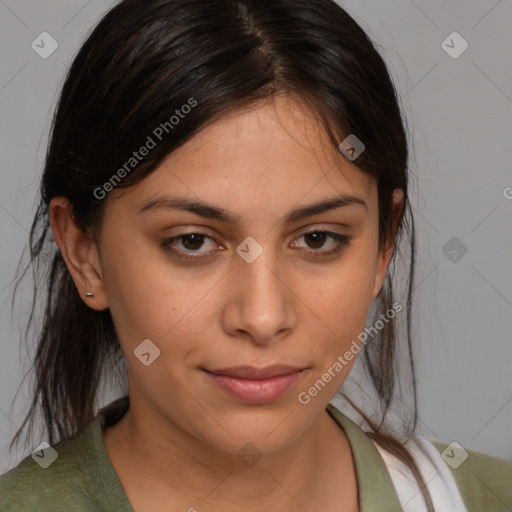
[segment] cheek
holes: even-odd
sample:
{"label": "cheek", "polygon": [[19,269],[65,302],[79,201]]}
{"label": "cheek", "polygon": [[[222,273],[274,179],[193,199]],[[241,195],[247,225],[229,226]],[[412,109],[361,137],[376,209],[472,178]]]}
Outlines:
{"label": "cheek", "polygon": [[195,273],[180,269],[169,262],[159,248],[150,250],[135,246],[135,251],[125,251],[123,257],[117,250],[117,257],[108,259],[105,266],[104,281],[110,309],[115,322],[118,335],[128,363],[138,368],[139,362],[135,357],[134,350],[146,339],[151,340],[160,350],[158,365],[162,371],[171,370],[176,373],[190,353],[197,349],[200,340],[208,340],[208,329],[212,329],[212,315],[215,315],[215,304],[211,302],[215,294],[215,287],[220,284],[218,273],[213,272]]}
{"label": "cheek", "polygon": [[[372,257],[371,243],[365,244],[360,243],[357,249],[347,254],[346,258],[340,260],[340,265],[327,277],[322,277],[319,282],[308,295],[308,303],[322,322],[316,324],[316,333],[309,333],[316,341],[312,357],[315,362],[316,370],[311,382],[325,375],[323,382],[330,382],[329,386],[333,392],[342,385],[358,356],[361,343],[361,336],[364,331],[372,297],[376,257]],[[324,374],[330,370],[331,374]]]}
{"label": "cheek", "polygon": [[319,311],[319,315],[333,331],[343,333],[356,327],[359,328],[364,325],[372,297],[374,278],[375,261],[370,257],[354,253],[351,257],[346,259],[342,264],[325,279],[323,279],[321,287],[317,287],[314,294],[308,293],[309,301],[314,309]]}

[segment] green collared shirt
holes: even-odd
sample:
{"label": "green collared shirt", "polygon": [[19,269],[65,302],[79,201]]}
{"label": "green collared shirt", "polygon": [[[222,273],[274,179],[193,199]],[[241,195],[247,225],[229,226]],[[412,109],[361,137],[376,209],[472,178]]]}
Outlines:
{"label": "green collared shirt", "polygon": [[[125,414],[129,406],[128,396],[124,396],[101,409],[95,419],[82,434],[60,442],[53,447],[59,456],[45,470],[36,460],[37,456],[29,455],[14,468],[0,477],[0,512],[68,512],[72,511],[95,512],[134,512],[112,465],[104,446],[101,431],[102,427],[114,424]],[[345,432],[353,453],[358,483],[361,512],[399,512],[401,508],[396,492],[383,460],[369,438],[358,426],[330,403],[326,410]],[[512,463],[495,457],[468,450],[468,460],[457,469],[452,471],[468,512],[512,512]],[[446,446],[434,441],[437,450],[442,451]],[[47,455],[47,450],[39,452],[42,461]]]}

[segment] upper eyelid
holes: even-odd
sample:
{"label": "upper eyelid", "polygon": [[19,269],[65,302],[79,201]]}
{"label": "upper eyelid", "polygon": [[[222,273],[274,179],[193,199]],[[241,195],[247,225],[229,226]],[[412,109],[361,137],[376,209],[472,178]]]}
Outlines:
{"label": "upper eyelid", "polygon": [[[342,235],[349,235],[346,233],[337,233],[336,230],[340,228],[349,229],[353,226],[349,224],[337,223],[326,223],[329,224],[335,224],[337,228],[327,226],[323,226],[318,223],[314,224],[294,230],[297,233],[294,237],[299,237],[314,232],[333,232]],[[198,226],[190,228],[190,231],[183,231],[169,237],[167,238],[178,238],[184,236],[195,234],[202,234],[216,240],[217,236],[211,232],[211,228],[205,227],[198,225]]]}
{"label": "upper eyelid", "polygon": [[[303,231],[294,237],[293,241],[313,233],[326,233],[331,239],[336,241],[336,238],[329,233],[343,237],[349,240],[351,236],[341,233],[337,233],[337,232],[327,228],[317,228],[313,227],[304,231]],[[193,231],[180,233],[174,236],[165,239],[164,241],[172,241],[174,242],[191,235],[197,234],[208,238],[214,242],[218,245],[222,245],[218,243],[215,237],[207,233],[200,230]],[[200,254],[200,251],[186,251],[184,252],[195,253],[193,252]],[[317,252],[329,252],[327,251],[322,251],[318,250]],[[210,253],[215,251],[209,251]],[[208,252],[204,253],[208,255]]]}

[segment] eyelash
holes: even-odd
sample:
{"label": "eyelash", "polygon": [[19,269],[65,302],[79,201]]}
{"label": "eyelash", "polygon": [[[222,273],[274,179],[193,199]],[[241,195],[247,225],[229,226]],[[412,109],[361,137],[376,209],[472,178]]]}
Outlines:
{"label": "eyelash", "polygon": [[[344,248],[350,246],[350,237],[334,232],[323,230],[316,230],[301,234],[299,238],[314,234],[322,234],[326,235],[336,243],[336,247],[328,251],[324,251],[312,249],[304,249],[310,254],[318,258],[326,258],[339,253]],[[163,240],[160,244],[163,249],[176,255],[178,258],[191,261],[213,254],[213,252],[206,253],[201,256],[188,256],[179,251],[175,250],[172,246],[178,240],[183,239],[189,236],[196,235],[203,236],[209,239],[214,240],[211,236],[203,232],[195,231],[193,232],[180,234],[174,237]],[[191,251],[192,253],[198,251]]]}

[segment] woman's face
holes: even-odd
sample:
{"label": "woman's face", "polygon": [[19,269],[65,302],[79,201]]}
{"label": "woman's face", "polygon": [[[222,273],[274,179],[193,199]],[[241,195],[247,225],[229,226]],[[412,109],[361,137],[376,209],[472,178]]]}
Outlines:
{"label": "woman's face", "polygon": [[[360,343],[358,336],[364,329],[370,302],[380,290],[391,252],[378,254],[378,211],[376,182],[333,149],[319,125],[288,97],[282,96],[219,119],[169,156],[155,172],[133,187],[113,190],[108,197],[99,247],[101,256],[91,249],[90,257],[99,278],[82,285],[96,294],[87,304],[97,309],[110,308],[129,369],[129,396],[154,424],[173,425],[215,447],[233,454],[250,441],[262,452],[272,452],[296,439],[313,424],[346,378],[356,358],[340,363],[340,357]],[[243,365],[261,369],[273,365],[286,365],[301,371],[291,376],[257,382],[212,376],[211,372]],[[352,198],[332,209],[310,207],[342,198]],[[349,245],[340,244],[325,231],[347,240]]]}

